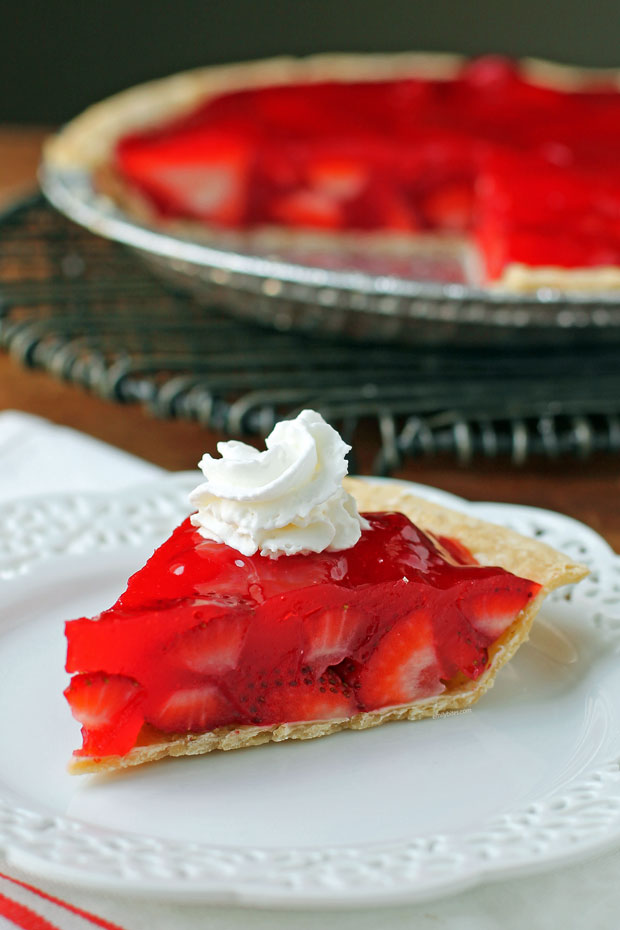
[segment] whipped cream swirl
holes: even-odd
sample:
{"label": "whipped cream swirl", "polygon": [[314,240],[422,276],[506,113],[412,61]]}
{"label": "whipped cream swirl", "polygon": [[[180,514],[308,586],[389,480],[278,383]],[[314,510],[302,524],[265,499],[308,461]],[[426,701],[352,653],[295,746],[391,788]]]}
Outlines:
{"label": "whipped cream swirl", "polygon": [[355,500],[341,485],[347,471],[346,454],[350,448],[320,414],[311,410],[304,410],[294,420],[278,422],[266,440],[266,448],[263,452],[239,441],[218,442],[219,459],[205,453],[199,465],[206,480],[191,493],[189,501],[199,509],[190,519],[203,537],[223,543],[250,557],[256,553],[273,558],[301,553],[344,550],[354,545],[368,524],[359,514]]}

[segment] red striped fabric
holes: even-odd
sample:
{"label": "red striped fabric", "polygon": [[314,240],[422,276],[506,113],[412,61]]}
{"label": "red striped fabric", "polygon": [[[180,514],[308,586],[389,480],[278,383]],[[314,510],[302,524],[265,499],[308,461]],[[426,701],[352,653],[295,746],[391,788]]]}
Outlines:
{"label": "red striped fabric", "polygon": [[104,930],[125,930],[122,927],[49,894],[34,886],[0,872],[0,930],[16,927],[22,930],[88,930],[93,927],[98,927]]}
{"label": "red striped fabric", "polygon": [[4,895],[0,894],[0,917],[5,918],[9,923],[25,930],[57,930],[57,927],[31,909],[19,903]]}

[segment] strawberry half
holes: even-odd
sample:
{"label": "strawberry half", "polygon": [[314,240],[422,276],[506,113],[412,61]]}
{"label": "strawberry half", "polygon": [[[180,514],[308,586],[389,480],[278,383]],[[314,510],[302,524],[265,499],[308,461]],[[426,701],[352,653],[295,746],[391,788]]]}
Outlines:
{"label": "strawberry half", "polygon": [[322,674],[328,666],[337,665],[347,656],[351,654],[359,644],[360,637],[368,623],[368,616],[355,606],[345,603],[305,617],[303,625],[304,635],[304,645],[303,660],[317,676]]}
{"label": "strawberry half", "polygon": [[103,672],[75,675],[63,693],[70,705],[73,716],[82,724],[83,747],[79,752],[84,755],[123,755],[133,746],[144,721],[142,707],[145,697],[144,689],[133,679],[120,675],[109,675]]}
{"label": "strawberry half", "polygon": [[419,609],[398,621],[383,634],[372,654],[366,655],[363,651],[354,659],[345,660],[336,670],[353,689],[360,707],[367,710],[402,704],[441,693],[445,689],[442,681],[443,673],[437,655],[432,619],[429,610]]}
{"label": "strawberry half", "polygon": [[268,677],[247,681],[236,696],[240,706],[245,714],[249,714],[252,722],[257,725],[338,719],[349,717],[359,711],[353,691],[331,668],[326,669],[324,674],[315,679],[308,665],[303,666],[298,674],[291,678],[291,670],[284,665],[275,669]]}
{"label": "strawberry half", "polygon": [[425,196],[422,202],[422,211],[427,222],[431,228],[453,232],[460,232],[465,231],[471,227],[473,219],[474,203],[474,192],[472,183],[464,181],[453,181],[437,188]]}
{"label": "strawberry half", "polygon": [[336,229],[343,225],[344,217],[342,209],[337,199],[322,190],[310,189],[301,189],[284,195],[274,200],[271,209],[274,220],[288,226],[304,228]]}
{"label": "strawberry half", "polygon": [[211,676],[223,675],[237,666],[249,624],[252,616],[252,612],[239,610],[205,620],[186,632],[179,635],[165,648],[166,658],[177,667],[202,675]]}
{"label": "strawberry half", "polygon": [[470,551],[458,540],[450,537],[440,536],[431,536],[430,538],[437,544],[439,549],[452,561],[458,565],[477,565],[476,560]]}
{"label": "strawberry half", "polygon": [[145,710],[145,716],[148,722],[162,731],[171,733],[202,732],[238,721],[239,716],[234,707],[218,686],[211,682],[203,682],[192,686],[183,687],[157,698],[149,700]]}
{"label": "strawberry half", "polygon": [[474,680],[480,676],[488,664],[488,647],[490,639],[471,625],[459,609],[446,598],[440,596],[434,600],[432,613],[435,642],[438,654],[441,658],[442,679],[449,680],[459,672]]}
{"label": "strawberry half", "polygon": [[[188,598],[166,604],[159,609],[154,606],[144,610],[125,611],[121,609],[112,609],[101,614],[95,623],[83,617],[66,623],[66,631],[69,643],[66,670],[70,672],[95,672],[104,667],[108,673],[125,675],[143,680],[153,666],[155,654],[160,652],[168,642],[201,623],[219,615],[230,613],[230,607],[217,602]],[[240,615],[245,612],[238,606]]]}
{"label": "strawberry half", "polygon": [[458,607],[474,629],[479,633],[488,638],[489,643],[501,636],[516,619],[520,613],[532,600],[540,589],[540,585],[531,581],[507,574],[503,572],[482,582],[470,581],[469,586],[470,590],[459,597]]}
{"label": "strawberry half", "polygon": [[415,206],[405,189],[390,177],[373,177],[360,195],[348,207],[348,217],[352,228],[373,229],[386,229],[394,232],[409,233],[420,230],[421,224]]}
{"label": "strawberry half", "polygon": [[307,685],[304,680],[295,688],[285,687],[278,692],[267,705],[274,715],[274,721],[300,722],[345,719],[357,713],[358,709],[352,690],[334,673],[329,669],[315,682]]}
{"label": "strawberry half", "polygon": [[225,226],[236,226],[244,223],[247,200],[247,187],[252,155],[249,140],[242,135],[231,131],[213,129],[189,133],[177,139],[160,139],[156,142],[129,136],[121,141],[117,149],[117,162],[123,172],[158,208],[165,215],[193,217]]}
{"label": "strawberry half", "polygon": [[361,193],[368,182],[368,170],[361,161],[334,157],[320,157],[312,161],[307,170],[308,179],[313,188],[338,201],[343,200],[349,200]]}

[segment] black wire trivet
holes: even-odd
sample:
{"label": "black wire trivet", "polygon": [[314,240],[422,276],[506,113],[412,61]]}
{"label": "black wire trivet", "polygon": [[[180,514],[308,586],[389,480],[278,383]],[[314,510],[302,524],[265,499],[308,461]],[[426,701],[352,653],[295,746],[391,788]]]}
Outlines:
{"label": "black wire trivet", "polygon": [[230,317],[216,307],[208,308],[161,283],[122,247],[88,233],[51,209],[38,194],[0,215],[0,344],[27,365],[40,367],[119,403],[141,403],[158,416],[192,418],[211,428],[236,435],[267,435],[276,420],[309,406],[319,410],[351,441],[360,419],[376,418],[382,440],[374,471],[385,474],[401,465],[405,457],[447,453],[465,462],[477,455],[506,456],[521,464],[531,455],[560,456],[620,451],[620,370],[617,346],[521,350],[466,348],[419,349],[397,346],[348,344],[264,328]]}

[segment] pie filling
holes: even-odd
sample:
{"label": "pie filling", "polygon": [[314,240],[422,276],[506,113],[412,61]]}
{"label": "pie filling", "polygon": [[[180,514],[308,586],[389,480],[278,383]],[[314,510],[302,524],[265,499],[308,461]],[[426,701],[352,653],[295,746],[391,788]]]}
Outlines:
{"label": "pie filling", "polygon": [[380,231],[414,235],[425,232],[458,234],[476,243],[486,282],[498,281],[509,264],[570,268],[620,266],[620,94],[616,86],[591,83],[571,92],[535,84],[510,60],[492,56],[468,63],[448,81],[416,78],[353,82],[331,81],[250,88],[209,98],[191,112],[162,125],[121,137],[115,151],[115,170],[129,187],[139,192],[162,218],[185,218],[213,226],[241,229],[270,226],[329,231]]}
{"label": "pie filling", "polygon": [[247,557],[223,544],[204,539],[186,519],[133,577],[115,605],[96,617],[69,621],[65,628],[68,641],[67,671],[74,674],[65,694],[82,729],[83,745],[74,755],[87,757],[124,756],[154,729],[165,734],[204,733],[220,727],[257,726],[351,718],[357,714],[431,698],[479,677],[489,665],[489,651],[540,589],[540,585],[496,567],[480,566],[458,540],[430,538],[400,513],[365,514],[369,524],[354,547],[341,551],[268,558],[258,555]]}

